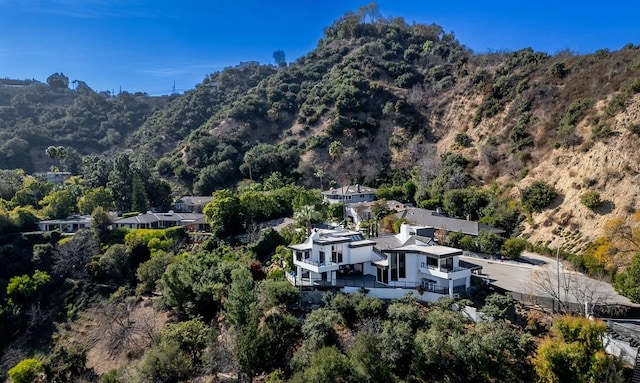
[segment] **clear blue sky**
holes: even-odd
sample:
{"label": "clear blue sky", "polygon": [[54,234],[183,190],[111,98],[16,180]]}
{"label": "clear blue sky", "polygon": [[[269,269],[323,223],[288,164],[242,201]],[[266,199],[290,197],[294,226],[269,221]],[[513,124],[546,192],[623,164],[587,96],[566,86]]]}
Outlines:
{"label": "clear blue sky", "polygon": [[[205,0],[0,0],[0,77],[45,81],[51,73],[62,72],[72,80],[83,80],[96,91],[141,91],[154,95],[170,93],[174,83],[178,91],[190,90],[208,74],[243,61],[273,62],[272,52],[282,48],[290,62],[314,49],[325,28],[347,11],[366,5],[370,1],[336,0],[231,0],[227,1]],[[628,0],[605,2],[600,1],[438,0],[379,0],[378,5],[384,17],[404,17],[407,22],[436,23],[448,32],[453,32],[461,43],[476,52],[519,49],[527,47],[553,54],[566,48],[581,54],[604,48],[616,50],[628,43],[640,44],[640,3]]]}

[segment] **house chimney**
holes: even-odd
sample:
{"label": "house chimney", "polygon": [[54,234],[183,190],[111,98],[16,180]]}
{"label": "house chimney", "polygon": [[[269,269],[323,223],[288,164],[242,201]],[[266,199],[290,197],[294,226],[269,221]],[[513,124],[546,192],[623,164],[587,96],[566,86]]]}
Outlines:
{"label": "house chimney", "polygon": [[469,213],[466,217],[466,219],[467,221],[471,221],[471,216]]}
{"label": "house chimney", "polygon": [[360,193],[360,185],[358,184],[356,184],[356,192],[359,193]]}

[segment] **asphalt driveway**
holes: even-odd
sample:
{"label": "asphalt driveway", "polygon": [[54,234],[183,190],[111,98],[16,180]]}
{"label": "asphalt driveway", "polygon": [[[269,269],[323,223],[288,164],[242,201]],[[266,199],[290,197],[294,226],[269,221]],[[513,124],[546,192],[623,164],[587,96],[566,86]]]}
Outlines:
{"label": "asphalt driveway", "polygon": [[[581,303],[583,296],[588,295],[591,302],[597,302],[603,304],[619,304],[635,306],[629,299],[618,294],[609,283],[604,282],[590,278],[582,274],[566,269],[561,259],[559,269],[555,259],[532,253],[525,253],[516,261],[509,261],[491,260],[466,256],[460,256],[464,260],[482,266],[481,276],[487,278],[493,285],[506,290],[539,296],[551,297],[551,291],[556,294],[558,283],[558,269],[560,273],[560,282],[561,288],[560,295],[567,301]],[[570,290],[579,290],[576,294]]]}

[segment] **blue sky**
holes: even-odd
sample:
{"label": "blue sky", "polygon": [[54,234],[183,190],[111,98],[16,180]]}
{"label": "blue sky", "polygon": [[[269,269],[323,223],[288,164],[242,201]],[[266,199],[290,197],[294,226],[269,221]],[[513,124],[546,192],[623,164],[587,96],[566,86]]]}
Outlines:
{"label": "blue sky", "polygon": [[[370,1],[336,0],[261,0],[220,1],[216,0],[0,0],[0,77],[45,81],[51,73],[62,72],[72,80],[83,80],[96,91],[140,91],[155,95],[170,93],[174,83],[178,91],[190,90],[208,74],[243,61],[273,62],[272,52],[282,48],[290,62],[312,50],[322,36],[323,29],[347,11],[366,5]],[[461,43],[476,52],[515,50],[527,47],[553,54],[565,49],[586,54],[602,48],[616,50],[628,43],[640,44],[640,7],[635,1],[625,0],[606,2],[577,1],[461,0],[381,0],[377,2],[384,17],[404,17],[407,22],[436,23],[448,32],[453,32]]]}

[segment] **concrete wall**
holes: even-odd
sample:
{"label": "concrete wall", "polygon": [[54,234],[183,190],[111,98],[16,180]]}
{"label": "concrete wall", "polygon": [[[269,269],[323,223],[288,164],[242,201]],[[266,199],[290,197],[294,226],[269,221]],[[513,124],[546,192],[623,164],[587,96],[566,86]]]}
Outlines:
{"label": "concrete wall", "polygon": [[[434,302],[443,297],[443,295],[426,292],[421,296],[415,289],[387,288],[367,288],[367,296],[375,298],[386,299],[396,299],[403,298],[407,293],[411,293],[414,298],[420,301],[427,302]],[[344,287],[339,291],[352,294],[360,292],[358,287]]]}

